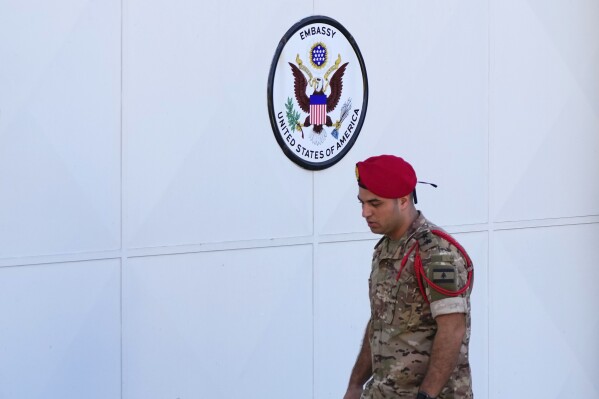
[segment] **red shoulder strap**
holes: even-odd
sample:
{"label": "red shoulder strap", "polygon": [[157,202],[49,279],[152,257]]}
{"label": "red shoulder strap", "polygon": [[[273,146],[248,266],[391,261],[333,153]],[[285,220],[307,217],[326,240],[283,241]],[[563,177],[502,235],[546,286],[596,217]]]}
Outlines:
{"label": "red shoulder strap", "polygon": [[402,260],[400,270],[396,278],[396,282],[398,280],[411,253],[416,250],[414,262],[414,271],[421,293],[426,301],[429,303],[424,286],[424,281],[433,289],[444,295],[452,297],[457,297],[473,286],[473,264],[470,257],[462,246],[449,234],[440,230],[431,230],[432,233],[444,239],[457,248],[466,261],[467,279],[466,284],[460,289],[456,291],[447,290],[437,285],[427,277],[423,267],[422,260],[420,254],[418,241],[409,249]]}

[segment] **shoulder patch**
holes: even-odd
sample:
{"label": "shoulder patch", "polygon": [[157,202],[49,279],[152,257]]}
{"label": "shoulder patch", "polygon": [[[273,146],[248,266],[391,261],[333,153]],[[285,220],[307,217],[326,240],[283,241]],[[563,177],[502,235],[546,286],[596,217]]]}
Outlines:
{"label": "shoulder patch", "polygon": [[418,243],[419,249],[415,257],[414,268],[421,292],[425,299],[429,303],[447,298],[457,297],[468,291],[472,291],[473,273],[473,263],[461,245],[446,232],[438,228],[431,230],[425,229],[414,236]]}
{"label": "shoulder patch", "polygon": [[445,284],[455,284],[456,280],[456,272],[454,267],[449,265],[443,264],[433,264],[430,268],[432,276],[431,281],[432,279],[433,283],[438,285]]}
{"label": "shoulder patch", "polygon": [[[458,282],[458,274],[454,265],[450,262],[437,260],[430,263],[427,268],[427,276],[434,285],[427,284],[429,297],[431,302],[452,296],[446,294],[447,291],[455,292],[459,289]],[[442,257],[447,255],[437,255],[434,257]]]}

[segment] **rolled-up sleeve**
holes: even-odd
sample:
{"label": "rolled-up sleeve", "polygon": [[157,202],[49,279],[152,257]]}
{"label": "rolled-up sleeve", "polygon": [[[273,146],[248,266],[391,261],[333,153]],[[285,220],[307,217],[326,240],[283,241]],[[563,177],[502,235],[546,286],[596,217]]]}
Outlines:
{"label": "rolled-up sleeve", "polygon": [[446,298],[435,301],[430,304],[432,316],[435,318],[440,315],[450,314],[455,313],[468,313],[468,308],[467,299],[463,297],[454,297],[452,298]]}

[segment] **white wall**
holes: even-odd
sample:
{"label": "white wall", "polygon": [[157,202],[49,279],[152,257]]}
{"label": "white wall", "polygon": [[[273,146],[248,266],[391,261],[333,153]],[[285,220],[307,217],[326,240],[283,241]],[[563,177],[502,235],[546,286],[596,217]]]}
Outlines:
{"label": "white wall", "polygon": [[[53,2],[3,0],[0,6],[0,398],[9,398],[308,398],[342,398],[368,314],[367,281],[372,247],[376,241],[359,216],[353,163],[378,153],[398,153],[413,163],[421,179],[438,183],[440,187],[419,189],[419,204],[426,216],[447,228],[465,245],[476,262],[472,351],[476,398],[599,397],[598,294],[592,248],[599,238],[599,52],[599,3],[592,1],[456,1],[408,2],[309,1],[209,2],[116,0],[100,1],[64,0]],[[365,59],[370,89],[369,107],[362,132],[348,156],[328,170],[313,173],[297,167],[280,151],[270,127],[265,97],[268,69],[279,39],[294,22],[313,14],[324,14],[339,20],[354,36]]]}

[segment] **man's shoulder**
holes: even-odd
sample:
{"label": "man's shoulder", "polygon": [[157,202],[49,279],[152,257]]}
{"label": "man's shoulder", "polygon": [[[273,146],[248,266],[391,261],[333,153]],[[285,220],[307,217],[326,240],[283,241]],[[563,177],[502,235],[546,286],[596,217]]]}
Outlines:
{"label": "man's shoulder", "polygon": [[418,242],[419,247],[422,252],[436,251],[440,250],[442,242],[442,237],[435,232],[441,232],[445,233],[445,231],[441,228],[427,219],[424,219],[423,223],[419,227],[414,236],[414,237]]}
{"label": "man's shoulder", "polygon": [[421,253],[429,255],[427,257],[438,254],[449,254],[460,257],[460,252],[455,244],[460,244],[451,235],[442,228],[426,219],[421,227],[414,236],[418,243]]}

